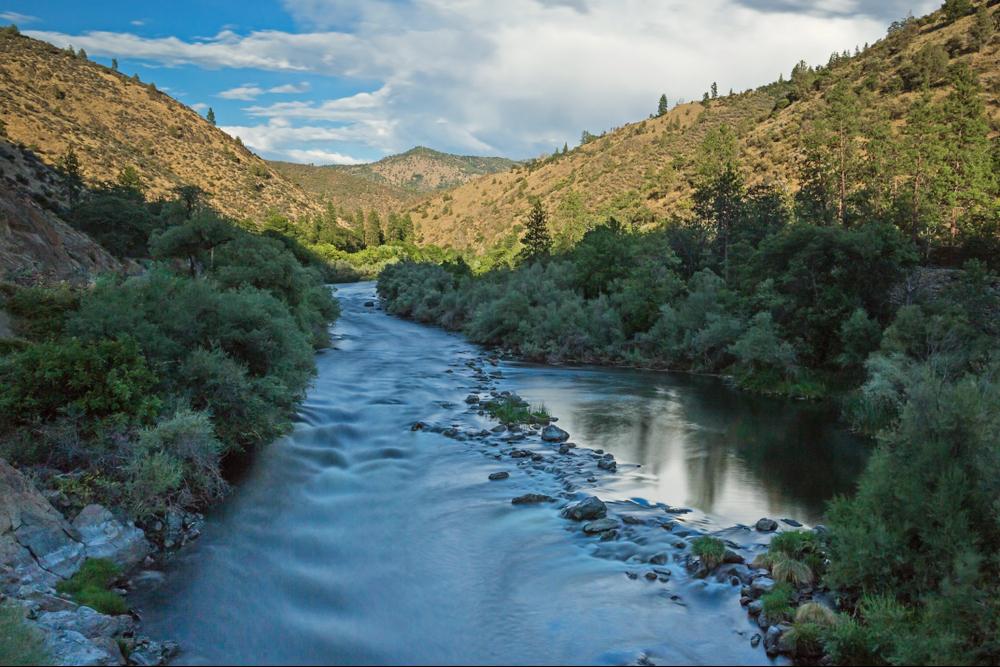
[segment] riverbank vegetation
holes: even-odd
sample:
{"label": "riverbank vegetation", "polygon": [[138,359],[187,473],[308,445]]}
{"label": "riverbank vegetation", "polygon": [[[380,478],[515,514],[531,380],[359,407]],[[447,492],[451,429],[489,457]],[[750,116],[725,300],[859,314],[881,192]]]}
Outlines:
{"label": "riverbank vegetation", "polygon": [[126,508],[135,518],[148,519],[174,509],[203,507],[222,496],[227,488],[224,471],[226,461],[252,455],[255,449],[285,431],[314,371],[313,351],[328,345],[328,325],[339,310],[327,287],[324,263],[300,244],[270,229],[256,234],[226,220],[202,204],[196,191],[181,191],[175,200],[149,203],[126,181],[89,194],[67,216],[134,267],[133,275],[107,275],[85,288],[3,285],[1,306],[12,316],[15,339],[6,341],[0,360],[0,456],[20,467],[31,467],[69,497]]}
{"label": "riverbank vegetation", "polygon": [[733,148],[731,128],[707,134],[700,153],[691,211],[654,228],[625,225],[612,218],[586,232],[575,247],[554,252],[541,204],[534,203],[520,251],[511,266],[478,273],[462,262],[399,264],[385,268],[377,286],[389,312],[464,332],[474,342],[506,348],[527,359],[636,365],[726,374],[747,390],[808,398],[838,396],[853,428],[874,438],[877,446],[855,496],[832,503],[828,537],[777,537],[765,565],[780,582],[762,601],[769,618],[792,622],[794,589],[820,580],[838,593],[841,613],[834,619],[803,615],[790,637],[807,653],[825,652],[837,664],[997,664],[1000,654],[1000,380],[1000,192],[996,142],[984,112],[979,85],[968,68],[958,64],[939,77],[950,79],[950,92],[936,96],[927,89],[912,98],[899,123],[865,115],[861,91],[840,84],[826,91],[824,112],[802,140],[798,191],[793,198],[771,184],[750,184]]}

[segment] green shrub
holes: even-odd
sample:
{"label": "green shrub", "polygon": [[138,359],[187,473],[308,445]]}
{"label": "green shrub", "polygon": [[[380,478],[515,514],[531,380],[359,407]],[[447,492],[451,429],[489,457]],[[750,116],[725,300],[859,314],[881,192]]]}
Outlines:
{"label": "green shrub", "polygon": [[710,570],[721,564],[724,558],[726,549],[725,544],[722,540],[709,536],[701,536],[692,541],[692,553],[697,556],[705,567]]}
{"label": "green shrub", "polygon": [[512,397],[504,397],[498,400],[482,402],[482,406],[490,416],[506,425],[521,424],[533,424],[548,423],[550,419],[543,406],[536,406],[532,407],[520,400]]}
{"label": "green shrub", "polygon": [[15,333],[30,340],[38,341],[55,339],[62,334],[68,315],[78,308],[81,291],[63,285],[52,287],[15,287],[2,307],[15,318],[14,325]]}
{"label": "green shrub", "polygon": [[141,517],[164,512],[168,509],[206,505],[222,496],[228,487],[221,473],[220,464],[223,447],[214,434],[211,420],[206,413],[180,409],[172,416],[161,420],[155,427],[141,431],[136,444],[134,458],[130,466],[129,494],[134,512]]}
{"label": "green shrub", "polygon": [[24,612],[21,608],[3,603],[0,607],[0,664],[12,666],[10,667],[50,664],[51,659],[45,651],[41,635],[28,626],[24,619]]}
{"label": "green shrub", "polygon": [[160,402],[153,391],[157,379],[133,340],[124,338],[119,340],[107,339],[90,342],[73,339],[35,344],[0,360],[0,415],[7,424],[24,424],[52,420],[64,414],[73,413],[84,415],[93,420],[111,419],[125,423],[141,423],[149,421],[157,412]]}
{"label": "green shrub", "polygon": [[872,631],[860,622],[848,616],[841,615],[834,624],[826,628],[822,634],[822,640],[824,651],[828,654],[835,665],[854,666],[875,666],[888,664],[885,659]]}
{"label": "green shrub", "polygon": [[69,594],[80,604],[90,607],[103,614],[116,615],[127,613],[128,609],[124,599],[116,593],[109,590],[122,574],[120,568],[108,559],[87,559],[80,568],[72,577],[57,584],[57,589],[60,593]]}
{"label": "green shrub", "polygon": [[782,642],[786,642],[795,657],[799,659],[814,658],[822,655],[824,648],[823,638],[824,634],[824,628],[816,623],[796,621],[789,631],[781,638]]}

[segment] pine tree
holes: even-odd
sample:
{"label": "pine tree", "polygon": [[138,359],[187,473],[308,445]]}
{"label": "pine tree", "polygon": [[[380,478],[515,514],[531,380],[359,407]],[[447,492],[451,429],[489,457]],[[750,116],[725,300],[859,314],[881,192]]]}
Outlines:
{"label": "pine tree", "polygon": [[213,109],[210,107],[207,112],[206,116],[206,120],[214,126],[216,125],[216,117]]}
{"label": "pine tree", "polygon": [[79,160],[72,146],[70,146],[60,159],[56,166],[62,177],[64,185],[68,191],[70,200],[75,202],[77,199],[83,186],[83,182]]}
{"label": "pine tree", "polygon": [[906,205],[907,220],[903,221],[913,239],[926,250],[935,237],[941,236],[937,229],[941,219],[942,208],[941,197],[942,193],[941,180],[946,154],[943,141],[944,123],[941,106],[935,104],[932,92],[926,91],[916,99],[909,110],[902,132],[902,151],[905,170],[908,174]]}
{"label": "pine tree", "polygon": [[144,187],[140,173],[134,166],[129,165],[122,169],[118,177],[117,183],[119,187],[141,197],[143,196],[144,191]]}
{"label": "pine tree", "polygon": [[659,99],[658,107],[657,116],[663,116],[669,111],[668,100],[666,95],[663,93]]}
{"label": "pine tree", "polygon": [[568,146],[568,142],[564,142],[564,145],[562,150],[562,154],[564,155],[568,154],[569,151]]}
{"label": "pine tree", "polygon": [[77,57],[84,60],[88,58],[86,51],[82,48],[81,47],[77,54]]}
{"label": "pine tree", "polygon": [[518,256],[521,261],[533,261],[547,257],[551,252],[552,240],[547,227],[547,215],[540,201],[536,199],[528,216],[526,232],[521,241],[523,247]]}
{"label": "pine tree", "polygon": [[996,197],[997,176],[993,170],[993,159],[989,133],[990,129],[981,95],[981,88],[975,75],[966,63],[961,63],[954,68],[952,78],[954,88],[945,100],[943,106],[943,115],[945,120],[947,153],[947,167],[945,174],[948,208],[949,233],[952,239],[956,241],[963,225],[967,227],[976,223],[977,219],[984,214],[991,197]]}
{"label": "pine tree", "polygon": [[976,12],[974,23],[970,31],[973,46],[977,51],[987,44],[995,29],[994,21],[989,12],[985,2],[979,6]]}
{"label": "pine tree", "polygon": [[963,17],[970,13],[972,6],[970,0],[945,0],[943,7],[945,14],[950,21],[954,21]]}
{"label": "pine tree", "polygon": [[381,226],[381,221],[377,211],[373,210],[369,212],[364,228],[364,238],[366,247],[375,247],[383,245],[384,238]]}
{"label": "pine tree", "polygon": [[716,82],[712,82],[710,89],[712,99],[716,99],[718,96],[718,87]]}
{"label": "pine tree", "polygon": [[118,62],[116,58],[112,58],[111,64],[112,70],[117,72],[118,70]]}

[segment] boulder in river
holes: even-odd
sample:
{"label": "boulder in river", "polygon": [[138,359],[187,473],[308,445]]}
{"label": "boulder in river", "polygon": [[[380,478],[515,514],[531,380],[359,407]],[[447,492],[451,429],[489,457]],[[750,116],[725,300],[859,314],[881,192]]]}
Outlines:
{"label": "boulder in river", "polygon": [[599,499],[593,496],[589,496],[583,500],[567,507],[562,513],[565,517],[575,521],[591,521],[606,517],[607,513],[607,506]]}
{"label": "boulder in river", "polygon": [[489,481],[495,481],[504,480],[509,478],[509,473],[505,471],[501,471],[499,472],[494,472],[489,475]]}
{"label": "boulder in river", "polygon": [[563,442],[569,439],[569,433],[553,424],[548,424],[542,431],[541,436],[544,441],[551,442]]}
{"label": "boulder in river", "polygon": [[617,528],[619,524],[616,520],[609,518],[602,518],[585,524],[583,528],[584,532],[590,534],[600,533]]}
{"label": "boulder in river", "polygon": [[760,518],[755,525],[756,530],[762,532],[772,532],[777,530],[778,524],[775,520],[768,518]]}
{"label": "boulder in river", "polygon": [[515,505],[538,504],[555,502],[555,498],[547,495],[534,493],[529,493],[512,499],[511,503]]}

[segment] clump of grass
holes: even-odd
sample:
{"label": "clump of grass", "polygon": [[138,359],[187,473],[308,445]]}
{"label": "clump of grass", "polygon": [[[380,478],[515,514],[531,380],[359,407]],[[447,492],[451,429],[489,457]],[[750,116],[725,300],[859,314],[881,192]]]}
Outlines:
{"label": "clump of grass", "polygon": [[819,541],[816,534],[808,531],[786,531],[774,535],[769,546],[769,551],[774,552],[781,553],[793,558],[799,558],[807,553],[815,552],[819,546]]}
{"label": "clump of grass", "polygon": [[57,590],[62,593],[70,594],[79,604],[89,607],[103,614],[118,615],[127,613],[128,609],[124,599],[109,588],[121,575],[121,569],[111,561],[106,559],[87,559],[76,574],[70,578],[57,584]]}
{"label": "clump of grass", "polygon": [[787,556],[782,555],[773,559],[773,564],[771,569],[773,578],[777,581],[784,582],[800,586],[809,585],[813,580],[813,574],[808,565],[801,561]]}
{"label": "clump of grass", "polygon": [[710,570],[722,563],[725,555],[725,544],[717,538],[706,536],[700,536],[692,542],[692,551],[700,560],[705,567]]}
{"label": "clump of grass", "polygon": [[531,406],[522,400],[515,397],[504,397],[495,401],[487,401],[482,404],[485,410],[494,418],[506,425],[530,423],[548,423],[550,418],[543,405]]}
{"label": "clump of grass", "polygon": [[824,645],[824,628],[816,623],[807,622],[801,623],[797,622],[782,638],[788,645],[794,655],[799,658],[819,656],[823,653]]}
{"label": "clump of grass", "polygon": [[0,665],[8,665],[12,666],[51,664],[51,660],[44,649],[41,635],[25,623],[23,612],[16,607],[9,605],[0,605]]}
{"label": "clump of grass", "polygon": [[762,612],[770,622],[777,622],[785,620],[791,616],[792,610],[791,598],[793,593],[792,587],[787,583],[777,583],[771,591],[763,595],[761,599],[762,603]]}
{"label": "clump of grass", "polygon": [[829,608],[821,604],[813,602],[809,602],[802,605],[796,610],[795,619],[795,624],[805,623],[809,623],[824,627],[832,627],[837,621],[837,615]]}

